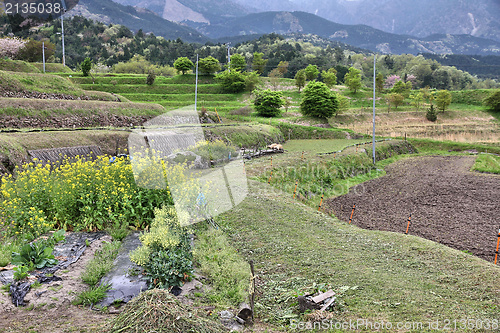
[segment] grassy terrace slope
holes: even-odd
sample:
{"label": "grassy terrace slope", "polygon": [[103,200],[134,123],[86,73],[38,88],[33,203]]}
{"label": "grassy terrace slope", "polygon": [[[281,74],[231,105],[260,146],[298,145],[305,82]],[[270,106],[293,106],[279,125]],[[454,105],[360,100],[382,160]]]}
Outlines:
{"label": "grassy terrace slope", "polygon": [[219,223],[229,229],[236,246],[246,258],[255,262],[260,293],[256,300],[257,316],[287,325],[298,307],[292,304],[295,300],[294,296],[304,291],[311,291],[314,283],[330,286],[339,293],[339,312],[333,317],[339,321],[363,319],[396,323],[409,321],[425,323],[423,328],[414,331],[426,331],[427,322],[439,320],[442,329],[443,320],[458,320],[465,318],[497,320],[500,309],[500,268],[475,257],[433,242],[413,236],[386,232],[364,230],[352,225],[348,225],[293,200],[290,195],[279,192],[266,184],[250,181],[250,195],[239,206],[217,218]]}
{"label": "grassy terrace slope", "polygon": [[67,98],[112,101],[116,101],[117,97],[108,93],[98,92],[87,92],[73,84],[68,79],[53,75],[38,73],[26,73],[16,72],[0,71],[0,96],[4,96],[9,93],[28,94],[33,93],[65,95]]}
{"label": "grassy terrace slope", "polygon": [[[122,74],[116,75],[96,76],[94,83],[92,78],[87,78],[79,76],[72,76],[71,80],[83,89],[88,90],[119,94],[132,101],[137,102],[151,102],[159,104],[163,106],[167,109],[173,109],[193,104],[195,100],[195,79],[194,75],[181,75],[171,78],[167,78],[159,75],[152,86],[146,85],[146,75]],[[242,94],[224,94],[220,93],[220,86],[214,83],[212,77],[206,77],[202,76],[199,78],[198,93],[198,104],[199,108],[203,107],[212,112],[216,109],[223,112],[238,109],[244,105],[240,100]],[[70,76],[66,74],[63,76]]]}

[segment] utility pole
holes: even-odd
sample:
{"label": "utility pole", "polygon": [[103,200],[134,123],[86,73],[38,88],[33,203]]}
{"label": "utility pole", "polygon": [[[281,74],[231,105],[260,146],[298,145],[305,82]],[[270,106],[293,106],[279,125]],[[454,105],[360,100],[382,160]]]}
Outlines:
{"label": "utility pole", "polygon": [[228,70],[230,73],[230,43],[227,44],[228,58]]}
{"label": "utility pole", "polygon": [[198,55],[197,53],[196,64],[196,70],[195,87],[195,111],[197,111],[197,95],[198,79]]}
{"label": "utility pole", "polygon": [[373,79],[373,132],[372,141],[373,139],[372,146],[373,162],[375,166],[376,161],[375,144],[375,110],[376,86],[376,54],[374,54],[374,60]]}
{"label": "utility pole", "polygon": [[61,15],[61,28],[62,46],[62,63],[64,67],[65,65],[65,51],[64,34],[64,25],[63,23],[64,19],[63,17],[66,11],[66,7],[67,8],[64,0],[61,0],[61,3],[63,7],[63,12]]}
{"label": "utility pole", "polygon": [[42,49],[43,65],[43,73],[45,73],[45,49],[44,42],[42,42]]}

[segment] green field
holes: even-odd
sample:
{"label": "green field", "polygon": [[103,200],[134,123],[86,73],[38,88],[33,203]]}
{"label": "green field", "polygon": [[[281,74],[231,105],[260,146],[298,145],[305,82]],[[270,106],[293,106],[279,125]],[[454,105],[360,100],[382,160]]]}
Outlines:
{"label": "green field", "polygon": [[284,146],[284,149],[291,152],[296,152],[307,151],[311,153],[329,153],[339,151],[343,149],[348,146],[358,143],[364,143],[369,141],[366,139],[357,139],[353,140],[347,139],[336,139],[332,140],[324,139],[315,140],[311,139],[309,140],[288,140]]}
{"label": "green field", "polygon": [[496,155],[490,155],[483,154],[479,155],[472,169],[473,170],[481,172],[489,173],[500,174],[500,156]]}

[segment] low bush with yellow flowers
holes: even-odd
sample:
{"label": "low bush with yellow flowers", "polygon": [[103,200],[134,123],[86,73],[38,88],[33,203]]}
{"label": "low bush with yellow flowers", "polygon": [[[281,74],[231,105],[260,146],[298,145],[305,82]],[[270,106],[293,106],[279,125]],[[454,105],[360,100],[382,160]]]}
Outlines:
{"label": "low bush with yellow flowers", "polygon": [[189,228],[180,224],[179,214],[188,214],[179,212],[172,206],[165,206],[161,209],[155,209],[155,217],[151,225],[151,229],[139,237],[143,244],[131,253],[130,258],[135,263],[144,267],[146,276],[148,280],[150,287],[168,289],[175,286],[179,287],[188,279],[191,277],[193,270],[193,258],[190,246]]}
{"label": "low bush with yellow flowers", "polygon": [[30,163],[16,169],[14,175],[3,177],[0,189],[0,223],[8,234],[21,235],[31,240],[52,229],[80,230],[91,231],[131,226],[138,228],[147,227],[154,217],[154,208],[174,204],[167,185],[160,188],[145,188],[136,183],[132,167],[128,158],[116,158],[108,156],[101,156],[93,160],[79,158],[51,163]]}

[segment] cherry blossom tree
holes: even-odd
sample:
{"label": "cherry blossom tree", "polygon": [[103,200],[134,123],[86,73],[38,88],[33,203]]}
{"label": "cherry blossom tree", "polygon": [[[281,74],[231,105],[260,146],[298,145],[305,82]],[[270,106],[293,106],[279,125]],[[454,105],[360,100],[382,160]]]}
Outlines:
{"label": "cherry blossom tree", "polygon": [[27,42],[15,37],[7,37],[5,38],[0,38],[0,57],[6,57],[11,59],[15,59],[19,51],[25,46],[26,43]]}

